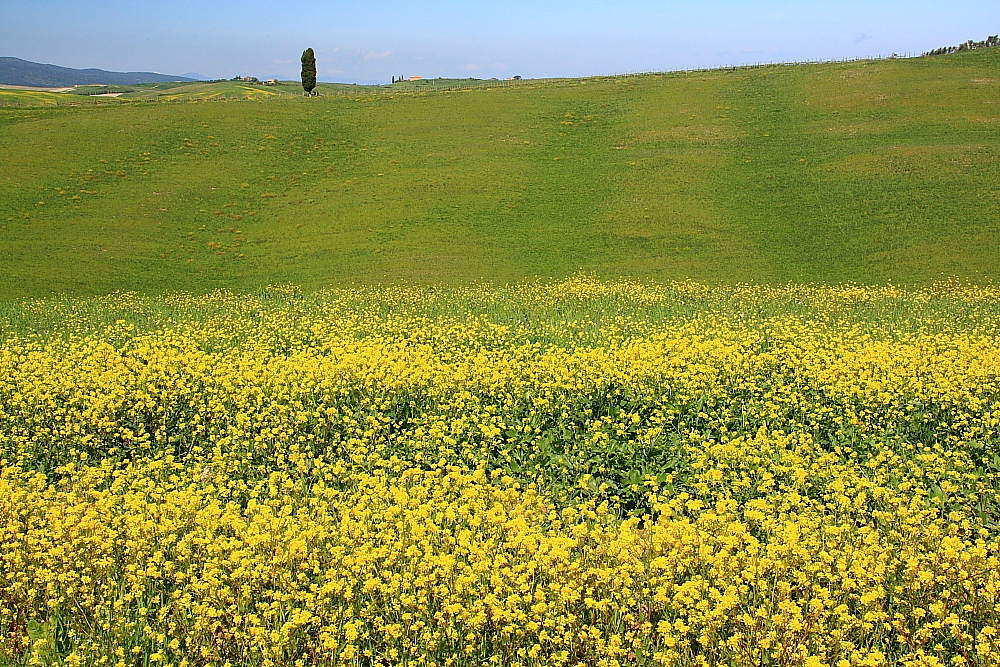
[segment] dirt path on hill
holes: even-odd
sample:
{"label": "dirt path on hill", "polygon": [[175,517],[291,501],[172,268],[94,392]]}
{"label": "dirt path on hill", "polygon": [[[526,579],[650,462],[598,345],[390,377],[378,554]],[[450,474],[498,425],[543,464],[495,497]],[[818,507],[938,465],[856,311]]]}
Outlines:
{"label": "dirt path on hill", "polygon": [[22,90],[59,93],[70,91],[74,87],[66,87],[54,88],[40,87],[24,86],[0,84],[0,89]]}

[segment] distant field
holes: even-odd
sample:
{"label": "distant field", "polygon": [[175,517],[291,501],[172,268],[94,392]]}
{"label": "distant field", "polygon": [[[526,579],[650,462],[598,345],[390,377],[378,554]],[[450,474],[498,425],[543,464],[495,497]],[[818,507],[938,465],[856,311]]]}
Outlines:
{"label": "distant field", "polygon": [[[281,81],[274,85],[257,84],[234,81],[217,82],[169,82],[149,84],[117,85],[81,85],[55,92],[42,88],[0,87],[0,107],[65,106],[72,107],[108,104],[108,99],[88,99],[108,93],[120,93],[119,102],[130,101],[161,102],[190,101],[225,101],[254,100],[303,96],[303,90],[298,82]],[[315,91],[322,95],[358,94],[375,91],[379,87],[320,83]],[[400,88],[412,88],[413,85],[400,84]],[[442,81],[434,82],[434,87],[441,87]]]}
{"label": "distant field", "polygon": [[949,274],[977,281],[996,279],[1000,256],[1000,49],[929,58],[760,68],[622,78],[505,82],[458,91],[469,82],[451,81],[369,88],[321,86],[323,97],[306,99],[294,82],[271,87],[235,83],[139,86],[117,98],[0,89],[0,298],[114,291],[249,289],[268,283],[294,282],[308,289],[339,282],[453,282],[481,278],[498,282],[590,272],[610,278],[694,279],[719,283],[805,281],[925,284]]}

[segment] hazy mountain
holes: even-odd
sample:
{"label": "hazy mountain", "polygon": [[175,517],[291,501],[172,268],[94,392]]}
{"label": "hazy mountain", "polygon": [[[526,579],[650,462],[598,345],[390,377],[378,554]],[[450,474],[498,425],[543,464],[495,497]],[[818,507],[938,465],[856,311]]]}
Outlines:
{"label": "hazy mountain", "polygon": [[198,79],[147,72],[111,72],[98,69],[75,69],[47,64],[41,64],[11,57],[0,57],[0,84],[42,87],[59,87],[92,84],[123,85],[145,83],[156,83],[174,81],[193,81]]}
{"label": "hazy mountain", "polygon": [[211,78],[196,72],[187,72],[180,75],[180,78],[188,78],[196,80],[206,81]]}

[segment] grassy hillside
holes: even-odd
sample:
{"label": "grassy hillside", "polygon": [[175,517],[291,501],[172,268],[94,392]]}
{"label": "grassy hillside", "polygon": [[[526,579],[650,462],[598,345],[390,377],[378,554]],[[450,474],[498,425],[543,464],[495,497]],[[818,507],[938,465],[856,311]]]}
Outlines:
{"label": "grassy hillside", "polygon": [[155,93],[165,104],[20,91],[0,91],[1,99],[25,106],[0,106],[0,298],[63,292],[86,294],[119,290],[246,288],[287,280],[311,288],[335,282],[511,280],[588,271],[609,277],[690,278],[715,282],[841,281],[927,283],[946,274],[992,280],[1000,263],[1000,49],[929,58],[723,71],[694,74],[531,82],[495,89],[399,86],[307,99],[262,87],[202,83]]}

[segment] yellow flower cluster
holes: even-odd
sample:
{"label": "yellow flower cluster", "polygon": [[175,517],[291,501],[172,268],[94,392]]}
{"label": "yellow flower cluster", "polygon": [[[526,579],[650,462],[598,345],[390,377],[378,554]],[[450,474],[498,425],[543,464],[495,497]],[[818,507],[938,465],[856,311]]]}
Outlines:
{"label": "yellow flower cluster", "polygon": [[916,666],[1000,664],[1000,342],[1000,291],[948,283],[922,291],[855,287],[708,287],[604,282],[579,277],[559,283],[496,288],[361,287],[308,295],[290,287],[249,295],[139,297],[130,295],[24,303],[0,315],[0,664],[139,665],[677,665]]}

